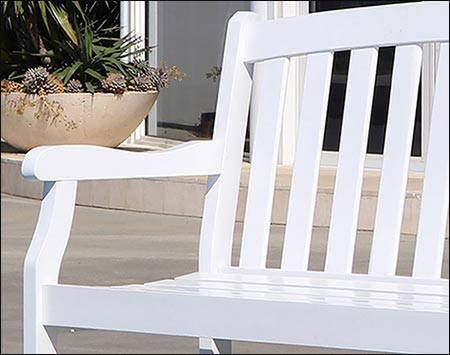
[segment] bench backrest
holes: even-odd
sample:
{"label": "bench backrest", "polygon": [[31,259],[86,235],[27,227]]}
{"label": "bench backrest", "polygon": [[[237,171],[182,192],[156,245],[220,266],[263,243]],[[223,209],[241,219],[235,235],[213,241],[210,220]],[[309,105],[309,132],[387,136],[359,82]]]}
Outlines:
{"label": "bench backrest", "polygon": [[[267,21],[257,21],[253,13],[237,13],[229,22],[223,62],[223,69],[219,92],[214,139],[225,142],[222,175],[209,178],[200,245],[200,271],[216,271],[230,265],[234,226],[238,197],[242,157],[250,100],[257,119],[239,266],[252,269],[265,268],[266,264],[283,108],[290,57],[308,54],[302,102],[281,269],[303,271],[307,269],[331,76],[334,51],[351,50],[344,114],[326,261],[325,272],[346,274],[352,272],[358,218],[379,47],[396,46],[384,154],[370,263],[369,275],[395,275],[399,245],[422,61],[422,44],[427,43],[440,43],[438,67],[416,247],[413,277],[440,279],[449,201],[449,106],[448,102],[449,80],[449,6],[448,2],[423,2],[419,3],[373,7],[338,11]],[[257,78],[258,85],[251,99],[252,77]]]}

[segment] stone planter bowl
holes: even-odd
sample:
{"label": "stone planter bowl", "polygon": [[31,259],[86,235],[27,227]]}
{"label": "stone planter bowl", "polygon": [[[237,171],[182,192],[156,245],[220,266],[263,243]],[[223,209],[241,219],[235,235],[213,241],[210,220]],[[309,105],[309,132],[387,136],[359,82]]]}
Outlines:
{"label": "stone planter bowl", "polygon": [[7,143],[23,152],[40,145],[79,144],[98,145],[108,147],[116,147],[130,136],[146,116],[157,99],[158,92],[126,92],[121,95],[105,93],[74,93],[50,94],[42,98],[37,95],[18,93],[1,93],[1,136]]}

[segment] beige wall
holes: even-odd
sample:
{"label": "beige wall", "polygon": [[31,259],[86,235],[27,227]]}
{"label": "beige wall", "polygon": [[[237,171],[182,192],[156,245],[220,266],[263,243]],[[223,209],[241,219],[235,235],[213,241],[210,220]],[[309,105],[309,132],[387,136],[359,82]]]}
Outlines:
{"label": "beige wall", "polygon": [[[190,178],[137,179],[127,180],[93,181],[80,182],[76,201],[79,205],[176,215],[198,217],[202,217],[204,196],[206,189],[206,178],[202,177]],[[13,158],[2,152],[1,173],[1,192],[13,195],[39,199],[42,192],[42,183],[30,180],[25,180],[21,175],[20,170],[21,158]],[[328,227],[330,222],[330,216],[333,197],[333,190],[335,169],[322,169],[320,177],[314,224],[318,227]],[[379,174],[371,172],[365,174],[360,212],[359,225],[360,230],[373,230],[375,214],[377,203],[377,189],[379,181]],[[420,206],[422,179],[421,174],[411,174],[409,181],[402,232],[406,234],[415,234],[417,230],[417,223]],[[272,222],[276,224],[285,224],[287,210],[292,169],[286,166],[281,166],[278,170]],[[242,222],[244,218],[249,174],[249,164],[244,164],[242,175],[237,217],[237,221]]]}

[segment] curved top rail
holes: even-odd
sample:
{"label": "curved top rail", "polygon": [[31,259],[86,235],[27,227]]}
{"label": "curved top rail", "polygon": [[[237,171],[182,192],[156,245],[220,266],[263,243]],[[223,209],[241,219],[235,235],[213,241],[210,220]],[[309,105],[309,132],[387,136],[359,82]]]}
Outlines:
{"label": "curved top rail", "polygon": [[245,52],[243,56],[244,62],[252,63],[274,58],[295,56],[314,53],[339,51],[353,49],[437,42],[449,42],[449,3],[445,1],[437,1],[358,8],[317,13],[308,15],[278,19],[270,21],[248,23],[249,36]]}

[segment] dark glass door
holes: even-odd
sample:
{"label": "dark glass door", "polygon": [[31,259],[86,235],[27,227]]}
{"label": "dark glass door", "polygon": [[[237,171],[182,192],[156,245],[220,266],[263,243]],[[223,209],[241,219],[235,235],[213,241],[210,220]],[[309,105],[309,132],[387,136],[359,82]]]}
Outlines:
{"label": "dark glass door", "polygon": [[[367,153],[376,154],[383,154],[384,143],[385,137],[391,85],[393,64],[395,55],[395,48],[391,47],[380,48],[377,70],[373,104],[371,116]],[[343,115],[350,55],[350,51],[344,51],[334,53],[334,59],[331,85],[323,149],[327,151],[338,151],[339,147]],[[310,12],[317,12],[366,6],[382,5],[396,3],[411,2],[409,1],[310,1]],[[412,156],[421,156],[422,137],[421,102],[421,91],[419,87],[418,103],[416,114],[412,153]]]}

